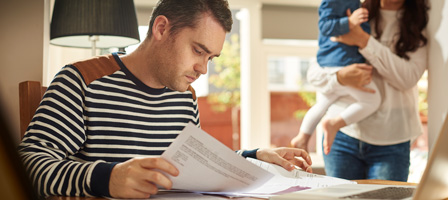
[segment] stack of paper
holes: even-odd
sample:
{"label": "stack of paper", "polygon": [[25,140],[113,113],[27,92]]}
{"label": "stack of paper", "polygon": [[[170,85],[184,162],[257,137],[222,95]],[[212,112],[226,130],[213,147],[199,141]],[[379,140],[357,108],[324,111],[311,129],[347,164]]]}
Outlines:
{"label": "stack of paper", "polygon": [[290,172],[279,166],[253,159],[246,160],[205,132],[189,123],[182,132],[170,146],[161,156],[179,169],[179,176],[175,177],[166,174],[173,182],[173,189],[181,189],[196,192],[200,192],[220,194],[231,196],[243,196],[266,197],[287,192],[291,192],[310,188],[323,187],[340,184],[355,183],[351,181],[308,173],[297,169]]}

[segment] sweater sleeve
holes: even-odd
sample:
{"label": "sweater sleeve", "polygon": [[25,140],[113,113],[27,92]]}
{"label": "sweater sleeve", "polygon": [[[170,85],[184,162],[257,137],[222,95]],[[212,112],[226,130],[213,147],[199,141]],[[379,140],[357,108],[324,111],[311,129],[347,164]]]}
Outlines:
{"label": "sweater sleeve", "polygon": [[243,156],[241,157],[248,158],[246,157],[257,159],[256,152],[257,152],[259,148],[255,148],[257,149],[249,150],[237,150],[236,152],[237,154]]}
{"label": "sweater sleeve", "polygon": [[319,20],[318,24],[319,30],[322,35],[330,37],[331,36],[336,36],[345,34],[349,32],[349,22],[347,16],[340,17],[338,13],[344,13],[344,7],[340,5],[342,1],[324,0],[321,4],[319,8]]}
{"label": "sweater sleeve", "polygon": [[108,163],[102,161],[88,162],[74,161],[68,158],[81,149],[86,139],[85,127],[83,117],[83,112],[85,85],[79,72],[72,66],[66,66],[58,73],[46,92],[35,114],[19,147],[19,153],[31,178],[33,184],[37,189],[41,196],[61,195],[68,196],[109,196],[108,185],[109,177],[114,164]]}
{"label": "sweater sleeve", "polygon": [[381,44],[381,43],[371,36],[370,37],[367,46],[364,48],[359,50],[362,55],[369,61],[371,65],[375,68],[385,81],[395,88],[399,90],[406,90],[411,88],[415,86],[420,79],[426,69],[427,63],[427,47],[426,45],[417,49],[416,51],[408,53],[410,59],[407,60],[398,56],[394,53],[387,47]]}

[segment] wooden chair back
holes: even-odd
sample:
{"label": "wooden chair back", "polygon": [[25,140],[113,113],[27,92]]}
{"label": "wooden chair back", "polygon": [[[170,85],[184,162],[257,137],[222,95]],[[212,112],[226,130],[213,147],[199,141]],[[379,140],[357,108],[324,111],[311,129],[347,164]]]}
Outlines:
{"label": "wooden chair back", "polygon": [[20,115],[20,129],[21,137],[22,139],[38,107],[47,88],[42,86],[39,81],[25,81],[20,83],[19,84],[19,93]]}

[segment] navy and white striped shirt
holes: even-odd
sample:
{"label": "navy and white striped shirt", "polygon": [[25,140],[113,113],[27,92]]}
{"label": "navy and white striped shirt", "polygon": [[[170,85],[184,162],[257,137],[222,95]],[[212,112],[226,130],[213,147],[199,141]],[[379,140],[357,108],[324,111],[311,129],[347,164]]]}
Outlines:
{"label": "navy and white striped shirt", "polygon": [[173,91],[169,89],[154,89],[147,86],[137,79],[123,64],[117,54],[102,56],[65,66],[55,77],[45,94],[42,101],[31,122],[20,146],[19,151],[35,186],[41,195],[94,196],[109,196],[108,190],[110,173],[115,164],[139,156],[159,156],[170,144],[182,130],[189,121],[200,127],[197,101],[194,90],[191,86],[186,92]]}

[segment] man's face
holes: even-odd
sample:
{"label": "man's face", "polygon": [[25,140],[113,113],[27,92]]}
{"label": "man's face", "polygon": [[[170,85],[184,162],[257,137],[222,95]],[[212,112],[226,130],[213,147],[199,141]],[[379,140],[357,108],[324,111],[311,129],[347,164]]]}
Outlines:
{"label": "man's face", "polygon": [[163,46],[160,50],[161,59],[156,71],[158,81],[163,85],[173,90],[181,91],[182,92],[187,90],[188,86],[196,80],[202,74],[207,73],[207,65],[210,60],[219,55],[222,49],[225,38],[226,32],[216,20],[207,14],[204,14],[198,22],[196,28],[183,28],[175,35],[165,40]]}

